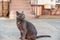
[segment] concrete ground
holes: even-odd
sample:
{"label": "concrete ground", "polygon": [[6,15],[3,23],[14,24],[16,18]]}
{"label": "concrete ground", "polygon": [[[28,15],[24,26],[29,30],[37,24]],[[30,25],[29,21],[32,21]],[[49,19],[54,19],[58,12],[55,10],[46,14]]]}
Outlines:
{"label": "concrete ground", "polygon": [[[60,24],[60,19],[29,19],[31,20],[27,20],[34,24],[38,32],[37,36],[38,35],[50,35],[51,37],[52,38],[48,38],[44,37],[46,38],[40,38],[36,40],[59,40],[60,38],[60,26],[59,28]],[[14,20],[4,19],[0,18],[0,40],[19,40],[20,34],[20,33],[16,25],[16,20]]]}

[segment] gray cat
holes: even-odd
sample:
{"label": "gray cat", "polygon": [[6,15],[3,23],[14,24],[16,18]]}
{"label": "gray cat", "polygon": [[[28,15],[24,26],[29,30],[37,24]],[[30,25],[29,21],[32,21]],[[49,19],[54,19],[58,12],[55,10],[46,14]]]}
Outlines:
{"label": "gray cat", "polygon": [[49,37],[50,37],[52,36],[46,35],[37,36],[37,31],[35,27],[32,23],[27,21],[26,19],[25,21],[25,16],[23,12],[21,13],[20,14],[17,10],[16,13],[17,17],[16,18],[17,22],[17,26],[19,30],[21,33],[21,40],[27,40],[25,39],[30,40],[36,40],[36,38]]}

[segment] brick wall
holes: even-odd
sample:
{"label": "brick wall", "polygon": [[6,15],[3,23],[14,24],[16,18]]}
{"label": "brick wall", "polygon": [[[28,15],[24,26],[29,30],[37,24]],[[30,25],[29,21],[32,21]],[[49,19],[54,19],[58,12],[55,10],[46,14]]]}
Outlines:
{"label": "brick wall", "polygon": [[31,9],[30,5],[29,0],[11,0],[10,7],[11,12],[13,10],[14,11],[18,10],[19,11],[24,11],[26,14],[26,12],[30,12],[31,10]]}
{"label": "brick wall", "polygon": [[30,0],[11,0],[10,7],[10,12],[14,11],[12,12],[16,13],[16,11],[20,11],[18,12],[24,11],[24,12],[26,16],[26,18],[33,17],[35,16],[31,15],[32,9],[31,10]]}

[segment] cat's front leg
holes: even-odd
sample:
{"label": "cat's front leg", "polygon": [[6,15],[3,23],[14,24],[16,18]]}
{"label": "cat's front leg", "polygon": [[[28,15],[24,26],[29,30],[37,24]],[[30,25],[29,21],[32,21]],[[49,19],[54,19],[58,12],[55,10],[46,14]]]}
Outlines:
{"label": "cat's front leg", "polygon": [[26,31],[22,31],[21,34],[21,40],[27,40],[25,39],[26,35]]}
{"label": "cat's front leg", "polygon": [[22,33],[20,31],[21,35],[20,33],[21,37],[18,38],[21,39],[22,37]]}
{"label": "cat's front leg", "polygon": [[27,33],[26,22],[24,20],[22,24],[21,36],[21,40],[27,40],[25,38]]}

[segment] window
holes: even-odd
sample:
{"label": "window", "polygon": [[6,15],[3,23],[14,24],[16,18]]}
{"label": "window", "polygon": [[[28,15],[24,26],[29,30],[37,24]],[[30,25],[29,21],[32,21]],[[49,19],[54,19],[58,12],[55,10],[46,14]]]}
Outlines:
{"label": "window", "polygon": [[56,0],[56,2],[60,2],[60,0]]}

